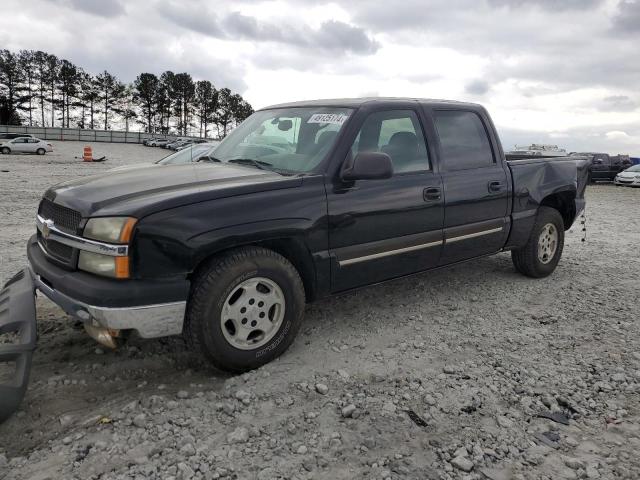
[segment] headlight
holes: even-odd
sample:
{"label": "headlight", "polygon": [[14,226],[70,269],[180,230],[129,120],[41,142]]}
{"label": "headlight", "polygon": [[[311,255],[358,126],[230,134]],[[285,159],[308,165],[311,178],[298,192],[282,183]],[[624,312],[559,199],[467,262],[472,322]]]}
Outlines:
{"label": "headlight", "polygon": [[136,218],[126,217],[104,217],[102,218],[93,218],[89,219],[84,229],[83,236],[91,239],[113,243],[128,243],[130,239],[133,228],[136,222]]}
{"label": "headlight", "polygon": [[129,269],[129,257],[117,257],[99,254],[86,251],[79,251],[78,268],[85,271],[99,275],[122,279],[129,278],[130,274]]}
{"label": "headlight", "polygon": [[[132,232],[137,220],[130,217],[105,217],[101,218],[93,218],[89,219],[84,229],[83,236],[90,239],[117,244],[127,244],[131,240]],[[121,279],[130,278],[130,264],[128,256],[112,256],[81,250],[79,253],[78,264],[78,268],[82,270],[104,276]]]}

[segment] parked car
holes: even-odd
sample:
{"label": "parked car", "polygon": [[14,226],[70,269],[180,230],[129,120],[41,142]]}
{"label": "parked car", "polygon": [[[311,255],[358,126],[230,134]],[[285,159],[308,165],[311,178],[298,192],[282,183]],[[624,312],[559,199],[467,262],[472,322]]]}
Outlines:
{"label": "parked car", "polygon": [[[47,189],[36,214],[37,229],[27,246],[29,267],[16,275],[1,293],[10,318],[28,334],[36,332],[34,290],[39,290],[75,318],[83,322],[88,333],[106,345],[115,346],[120,336],[132,331],[145,338],[184,334],[190,346],[218,367],[235,373],[250,370],[275,359],[289,347],[301,326],[306,303],[353,289],[509,250],[516,270],[531,278],[547,277],[555,270],[564,249],[564,236],[584,207],[588,160],[578,158],[528,159],[506,162],[498,136],[486,110],[478,104],[412,99],[357,99],[299,102],[258,110],[226,137],[205,162],[160,166],[84,177]],[[21,346],[10,345],[12,356],[18,351],[29,361],[34,343]],[[12,384],[25,388],[29,369],[22,369]],[[278,147],[254,140],[262,136],[273,138]],[[6,417],[16,403],[6,402],[0,417]],[[0,345],[0,357],[10,349]]]}
{"label": "parked car", "polygon": [[155,165],[174,165],[202,161],[211,161],[211,157],[215,149],[220,142],[214,141],[213,142],[203,143],[191,146],[173,153],[155,162],[147,162],[121,166],[108,170],[111,172],[115,172],[149,167]]}
{"label": "parked car", "polygon": [[618,155],[614,156],[604,153],[595,153],[587,152],[585,153],[572,153],[571,156],[579,156],[586,157],[591,159],[590,174],[590,182],[603,181],[613,181],[617,174],[632,164],[628,155]]}
{"label": "parked car", "polygon": [[172,141],[169,139],[158,139],[149,143],[150,146],[159,147],[163,147]]}
{"label": "parked car", "polygon": [[193,142],[190,140],[177,140],[166,145],[165,148],[173,150],[176,150],[181,147],[185,145],[191,144]]}
{"label": "parked car", "polygon": [[53,151],[52,145],[46,141],[29,136],[23,136],[8,140],[0,140],[0,153],[4,154],[17,153],[35,153],[39,155],[44,155],[45,153]]}
{"label": "parked car", "polygon": [[625,186],[640,187],[640,164],[638,165],[634,165],[628,168],[616,175],[614,182],[616,185]]}
{"label": "parked car", "polygon": [[142,144],[146,146],[152,146],[151,144],[156,141],[162,139],[159,137],[151,137],[153,138],[148,138],[143,140]]}
{"label": "parked car", "polygon": [[220,142],[211,142],[196,144],[192,144],[187,146],[156,162],[155,163],[159,165],[172,165],[196,162],[203,160],[209,161],[215,149]]}
{"label": "parked car", "polygon": [[3,140],[9,140],[22,137],[32,137],[33,139],[33,135],[29,134],[15,133],[0,133],[0,141]]}

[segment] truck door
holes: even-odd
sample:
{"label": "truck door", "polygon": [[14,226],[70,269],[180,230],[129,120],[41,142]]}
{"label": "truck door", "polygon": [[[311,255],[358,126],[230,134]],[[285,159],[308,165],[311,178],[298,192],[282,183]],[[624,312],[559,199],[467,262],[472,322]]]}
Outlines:
{"label": "truck door", "polygon": [[604,154],[598,153],[593,156],[591,168],[591,176],[593,180],[600,179],[608,179],[610,176],[610,163],[609,154]]}
{"label": "truck door", "polygon": [[357,134],[350,140],[351,148],[347,157],[366,151],[380,151],[388,154],[393,161],[394,173],[391,178],[379,180],[358,180],[348,184],[336,177],[327,184],[329,239],[330,254],[332,258],[332,291],[339,291],[396,277],[437,266],[442,245],[443,204],[441,176],[433,170],[417,106],[411,108],[375,111],[368,114],[362,121]]}
{"label": "truck door", "polygon": [[440,261],[442,265],[499,251],[503,246],[508,233],[510,188],[504,163],[495,152],[496,145],[492,145],[486,120],[476,111],[452,110],[433,110],[434,125],[438,140],[439,164],[443,182],[445,205],[444,231],[445,241]]}

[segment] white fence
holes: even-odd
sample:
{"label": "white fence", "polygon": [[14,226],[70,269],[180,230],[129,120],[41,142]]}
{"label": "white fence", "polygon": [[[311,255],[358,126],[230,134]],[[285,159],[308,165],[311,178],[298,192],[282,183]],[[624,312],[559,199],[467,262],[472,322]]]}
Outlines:
{"label": "white fence", "polygon": [[95,142],[124,143],[141,143],[148,138],[166,138],[170,139],[185,138],[192,138],[196,139],[201,137],[196,137],[172,135],[153,134],[142,132],[130,132],[107,130],[97,130],[70,128],[52,127],[37,127],[4,125],[0,125],[0,136],[7,133],[19,133],[30,134],[38,138],[47,140],[70,141]]}

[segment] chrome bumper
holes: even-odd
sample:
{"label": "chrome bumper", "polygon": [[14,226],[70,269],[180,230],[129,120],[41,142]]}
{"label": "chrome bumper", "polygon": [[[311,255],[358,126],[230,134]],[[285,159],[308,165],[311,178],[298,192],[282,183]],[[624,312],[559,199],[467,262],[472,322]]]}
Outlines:
{"label": "chrome bumper", "polygon": [[88,322],[94,326],[117,330],[135,330],[142,338],[152,338],[175,335],[180,335],[182,331],[186,306],[186,301],[130,307],[113,308],[88,305],[72,298],[48,286],[35,272],[31,271],[34,281],[35,288],[64,310],[68,314],[81,321]]}

